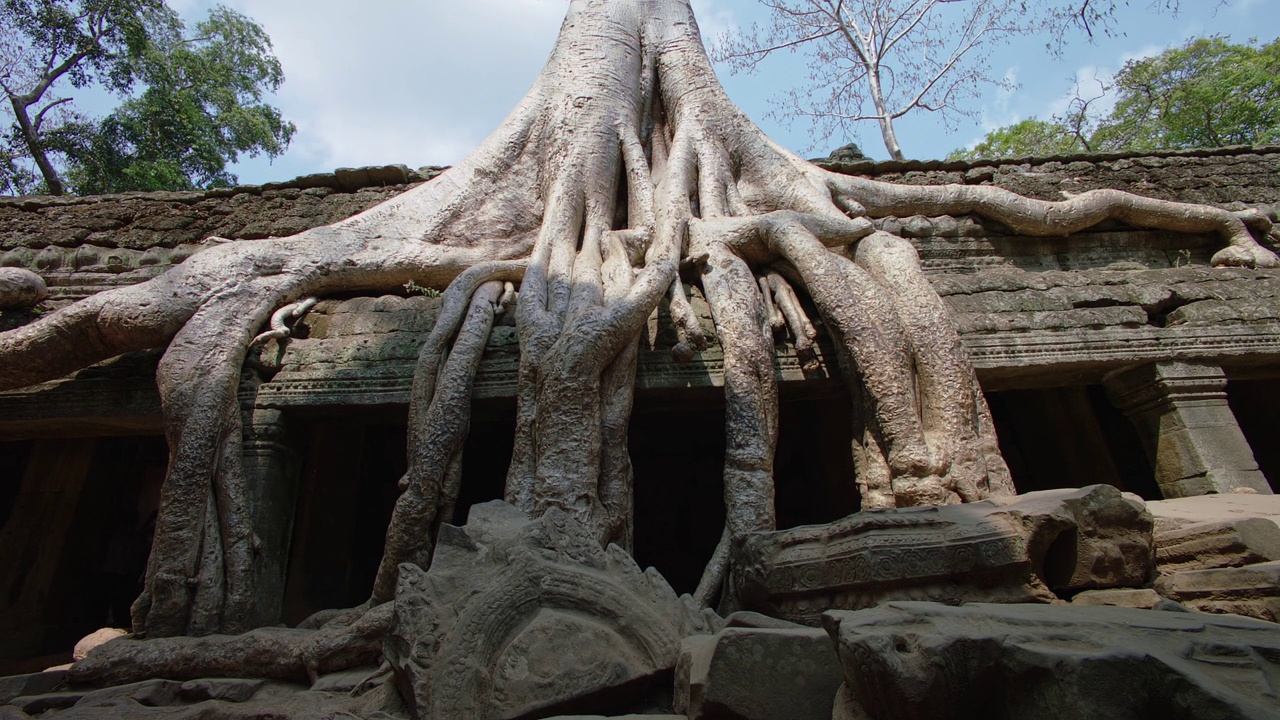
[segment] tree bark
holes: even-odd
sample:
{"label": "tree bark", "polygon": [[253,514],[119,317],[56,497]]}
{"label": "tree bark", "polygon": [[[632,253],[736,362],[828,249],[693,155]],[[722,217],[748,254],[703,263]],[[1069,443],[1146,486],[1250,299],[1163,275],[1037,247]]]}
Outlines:
{"label": "tree bark", "polygon": [[[573,0],[549,63],[519,107],[472,155],[439,178],[345,221],[287,238],[215,245],[147,283],[101,293],[0,336],[0,390],[30,385],[130,350],[168,346],[158,375],[172,455],[146,590],[136,607],[135,629],[151,637],[246,630],[256,558],[246,515],[236,388],[247,345],[276,309],[308,296],[392,292],[409,281],[446,290],[444,308],[422,353],[415,379],[408,453],[411,465],[371,602],[341,621],[355,628],[392,595],[401,562],[430,563],[431,535],[444,520],[467,427],[468,379],[483,352],[499,282],[520,282],[516,316],[521,353],[515,449],[505,496],[531,514],[562,507],[604,542],[630,544],[631,479],[624,447],[639,330],[668,294],[682,332],[681,353],[692,354],[704,340],[675,274],[680,260],[697,266],[726,358],[726,538],[774,527],[772,464],[777,430],[777,399],[772,340],[775,301],[785,324],[807,338],[811,324],[789,293],[808,293],[832,334],[852,396],[857,439],[852,451],[867,508],[970,501],[1013,492],[975,376],[954,328],[908,241],[875,231],[869,216],[980,213],[1028,234],[1066,234],[1108,218],[1184,232],[1218,232],[1228,244],[1215,262],[1275,267],[1280,261],[1256,242],[1238,215],[1102,190],[1052,204],[987,187],[894,185],[825,172],[774,144],[728,99],[711,69],[688,0]],[[727,552],[718,552],[697,594],[709,603],[727,571]],[[1265,217],[1248,221],[1266,233]]]}

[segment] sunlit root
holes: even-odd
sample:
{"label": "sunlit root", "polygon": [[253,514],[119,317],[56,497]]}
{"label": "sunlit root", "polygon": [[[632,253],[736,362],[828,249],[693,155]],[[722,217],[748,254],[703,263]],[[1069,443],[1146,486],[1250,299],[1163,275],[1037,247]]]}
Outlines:
{"label": "sunlit root", "polygon": [[[1090,228],[1107,219],[1119,220],[1134,226],[1189,233],[1211,233],[1219,235],[1228,245],[1213,256],[1212,264],[1222,266],[1279,267],[1280,258],[1257,242],[1244,219],[1236,213],[1214,207],[1154,199],[1108,189],[1087,191],[1063,201],[1044,201],[1027,198],[1003,189],[989,186],[953,185],[927,186],[900,185],[832,173],[824,173],[832,192],[861,204],[871,217],[923,215],[960,215],[972,213],[997,220],[1018,233],[1035,236],[1064,236]],[[1249,213],[1247,219],[1264,237],[1270,221],[1259,213]]]}
{"label": "sunlit root", "polygon": [[[409,468],[401,483],[401,494],[394,509],[372,595],[374,605],[393,598],[400,563],[409,562],[429,567],[437,518],[442,508],[451,508],[457,497],[452,487],[460,473],[460,462],[454,460],[460,453],[469,429],[472,390],[475,374],[494,322],[495,310],[504,292],[503,280],[520,269],[506,264],[489,264],[467,272],[450,286],[435,327],[420,353],[410,404]],[[445,360],[443,346],[452,340],[452,350]],[[468,308],[458,330],[462,306]]]}
{"label": "sunlit root", "polygon": [[669,293],[669,305],[671,318],[677,333],[677,342],[672,351],[678,362],[688,362],[698,353],[709,347],[709,339],[690,303],[682,282],[677,278],[672,284]]}
{"label": "sunlit root", "polygon": [[[816,371],[820,365],[816,354],[815,345],[817,338],[817,332],[801,305],[798,297],[788,281],[776,272],[770,272],[761,278],[762,288],[767,288],[768,292],[765,296],[767,305],[774,307],[778,316],[782,316],[782,326],[790,329],[796,351],[804,369],[808,371]],[[779,330],[776,316],[771,323],[775,331]]]}
{"label": "sunlit root", "polygon": [[273,314],[269,323],[269,330],[258,335],[250,343],[251,347],[261,345],[274,340],[281,340],[290,337],[292,333],[291,322],[300,318],[312,309],[318,302],[317,298],[311,297],[299,302],[293,303],[282,307]]}

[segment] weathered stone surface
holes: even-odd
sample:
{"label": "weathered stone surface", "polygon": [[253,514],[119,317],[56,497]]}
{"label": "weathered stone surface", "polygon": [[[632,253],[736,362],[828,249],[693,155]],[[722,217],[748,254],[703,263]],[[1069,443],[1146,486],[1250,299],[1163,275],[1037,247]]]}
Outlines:
{"label": "weathered stone surface", "polygon": [[1152,610],[1163,601],[1162,597],[1152,589],[1113,589],[1111,590],[1095,590],[1082,592],[1074,597],[1071,601],[1073,605],[1088,606],[1109,606]]}
{"label": "weathered stone surface", "polygon": [[848,689],[844,699],[854,705],[839,708],[835,717],[887,719],[1016,718],[1113,720],[1164,717],[1208,719],[1273,718],[1280,714],[1280,702],[1272,680],[1280,670],[1280,627],[1246,618],[1102,607],[973,604],[958,608],[929,603],[896,602],[870,610],[827,613],[823,621],[838,647]]}
{"label": "weathered stone surface", "polygon": [[548,718],[548,720],[688,720],[684,715],[662,715],[640,714],[633,714],[622,716],[612,716],[608,717],[596,715],[563,715],[552,718]]}
{"label": "weathered stone surface", "polygon": [[30,716],[14,707],[8,706],[0,706],[0,720],[30,720]]}
{"label": "weathered stone surface", "polygon": [[1142,586],[1153,572],[1152,518],[1140,501],[1108,485],[1033,493],[1006,500],[990,500],[961,506],[864,512],[829,525],[752,535],[734,549],[738,594],[748,607],[804,624],[816,625],[825,609],[863,609],[890,600],[930,600],[955,604],[966,602],[1051,602],[1083,590]]}
{"label": "weathered stone surface", "polygon": [[240,703],[248,701],[266,684],[266,680],[256,679],[229,679],[218,678],[196,680],[184,682],[179,689],[179,695],[184,702],[200,702],[208,700],[215,700]]}
{"label": "weathered stone surface", "polygon": [[48,289],[41,276],[29,270],[12,267],[0,267],[0,310],[33,307],[48,297]]}
{"label": "weathered stone surface", "polygon": [[1270,520],[1261,518],[1251,518],[1242,520],[1193,524],[1155,535],[1157,554],[1157,566],[1160,572],[1168,574],[1191,570],[1235,567],[1280,560],[1280,527]]}
{"label": "weathered stone surface", "polygon": [[762,629],[730,627],[713,636],[697,636],[684,640],[676,673],[675,711],[685,713],[690,720],[828,720],[831,716],[835,693],[843,681],[842,671],[829,638],[824,631],[810,628],[784,629]]}
{"label": "weathered stone surface", "polygon": [[1228,522],[1253,518],[1265,518],[1280,525],[1280,495],[1247,495],[1227,493],[1222,494],[1154,501],[1146,503],[1155,520],[1155,529],[1157,534],[1168,532],[1187,525],[1216,522]]}
{"label": "weathered stone surface", "polygon": [[1280,561],[1241,567],[1189,571],[1163,576],[1156,581],[1155,588],[1161,595],[1196,610],[1209,613],[1237,614],[1273,622],[1280,622]]}
{"label": "weathered stone surface", "polygon": [[0,677],[0,705],[6,705],[16,697],[51,693],[65,685],[67,672],[63,671],[47,671],[42,673]]}
{"label": "weathered stone surface", "polygon": [[629,555],[614,545],[603,551],[590,531],[555,509],[534,521],[502,502],[472,506],[467,527],[443,526],[429,573],[411,564],[401,565],[391,631],[386,650],[400,686],[418,717],[514,718],[582,709],[624,711],[653,687],[666,686],[677,661],[682,638],[712,631],[719,623],[695,609],[687,596],[679,599],[656,570],[641,571]]}
{"label": "weathered stone surface", "polygon": [[1231,492],[1237,488],[1271,495],[1270,486],[1258,467],[1252,451],[1228,403],[1226,374],[1215,362],[1177,360],[1141,365],[1111,374],[1105,380],[1106,390],[1113,403],[1134,421],[1163,497],[1172,498]]}

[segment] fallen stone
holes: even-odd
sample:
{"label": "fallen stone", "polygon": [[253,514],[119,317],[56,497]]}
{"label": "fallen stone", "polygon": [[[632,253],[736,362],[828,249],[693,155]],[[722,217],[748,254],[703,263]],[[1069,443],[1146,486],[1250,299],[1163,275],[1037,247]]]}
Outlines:
{"label": "fallen stone", "polygon": [[1280,561],[1237,568],[1223,568],[1182,572],[1161,577],[1155,584],[1156,591],[1163,596],[1198,611],[1219,614],[1235,614],[1272,622],[1280,622]]}
{"label": "fallen stone", "polygon": [[[354,690],[372,676],[378,668],[372,667],[365,667],[351,670],[328,674],[321,677],[312,685],[311,690],[316,691],[329,692],[348,693]],[[375,680],[371,687],[382,683]]]}
{"label": "fallen stone", "polygon": [[30,715],[39,715],[48,711],[62,709],[71,707],[78,703],[84,696],[84,692],[65,691],[63,692],[51,693],[20,697],[12,699],[8,704]]}
{"label": "fallen stone", "polygon": [[76,642],[73,651],[73,660],[77,662],[86,658],[91,651],[113,640],[129,635],[128,631],[114,628],[102,628]]}
{"label": "fallen stone", "polygon": [[979,717],[1112,720],[1163,717],[1233,719],[1278,717],[1280,702],[1270,679],[1280,670],[1280,627],[1248,618],[1160,612],[1110,607],[975,604],[957,608],[933,603],[897,602],[860,612],[831,611],[823,620],[838,648],[847,687],[833,718],[928,718],[942,720]]}
{"label": "fallen stone", "polygon": [[0,310],[33,307],[48,297],[48,289],[40,275],[25,269],[10,267],[0,267]]}
{"label": "fallen stone", "polygon": [[47,671],[40,673],[0,677],[0,706],[6,705],[18,697],[51,693],[65,686],[67,674],[65,671]]}
{"label": "fallen stone", "polygon": [[1082,606],[1109,606],[1151,610],[1165,600],[1152,589],[1113,589],[1104,590],[1085,591],[1072,598],[1072,604]]}
{"label": "fallen stone", "polygon": [[75,705],[99,705],[122,698],[126,698],[145,706],[155,707],[173,705],[178,701],[182,683],[163,679],[156,679],[125,685],[106,688],[84,694],[82,698]]}
{"label": "fallen stone", "polygon": [[247,702],[266,684],[266,680],[256,679],[202,679],[184,682],[179,689],[179,696],[185,702],[200,702],[210,700],[216,700],[237,703]]}
{"label": "fallen stone", "polygon": [[831,718],[835,693],[843,681],[841,668],[828,636],[824,631],[810,628],[788,629],[766,629],[730,627],[713,636],[697,636],[684,640],[676,671],[675,708],[690,720],[717,719],[730,720],[827,720]]}
{"label": "fallen stone", "polygon": [[750,535],[734,548],[736,590],[745,607],[802,624],[817,625],[825,609],[866,609],[890,600],[928,600],[952,604],[968,602],[1055,602],[1085,590],[1144,586],[1154,571],[1152,520],[1141,501],[1108,485],[1080,489],[1056,490],[957,506],[861,512],[832,524]]}
{"label": "fallen stone", "polygon": [[1147,506],[1155,521],[1155,532],[1160,535],[1186,525],[1211,522],[1227,522],[1252,518],[1266,518],[1280,525],[1280,495],[1250,495],[1227,493],[1148,502]]}
{"label": "fallen stone", "polygon": [[687,720],[686,716],[680,715],[663,715],[634,714],[630,715],[618,716],[582,715],[561,715],[546,720]]}
{"label": "fallen stone", "polygon": [[1243,520],[1189,524],[1155,536],[1157,563],[1158,570],[1165,574],[1194,570],[1235,567],[1280,560],[1280,526],[1266,518],[1248,518]]}
{"label": "fallen stone", "polygon": [[0,720],[31,720],[29,715],[11,706],[0,706]]}
{"label": "fallen stone", "polygon": [[668,692],[683,638],[717,630],[719,622],[696,609],[689,597],[679,598],[656,570],[641,571],[629,554],[615,546],[603,549],[589,530],[554,508],[534,521],[501,501],[472,506],[467,527],[442,526],[429,573],[412,564],[401,565],[386,653],[416,718],[517,718],[561,714],[587,708],[605,712],[628,711],[656,692]]}

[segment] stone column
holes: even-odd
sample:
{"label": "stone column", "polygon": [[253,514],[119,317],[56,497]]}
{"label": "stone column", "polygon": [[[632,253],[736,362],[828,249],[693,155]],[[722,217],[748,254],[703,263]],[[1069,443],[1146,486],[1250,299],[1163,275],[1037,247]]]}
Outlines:
{"label": "stone column", "polygon": [[243,455],[245,476],[249,490],[254,528],[259,544],[255,566],[256,626],[269,626],[279,624],[281,618],[300,476],[300,460],[283,412],[275,409],[247,408],[245,414]]}
{"label": "stone column", "polygon": [[1104,381],[1108,396],[1136,425],[1148,456],[1155,470],[1155,477],[1165,499],[1230,492],[1238,488],[1249,488],[1263,494],[1273,494],[1227,402],[1225,375],[1221,367],[1210,363],[1165,361],[1111,373]]}

